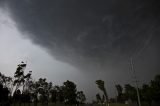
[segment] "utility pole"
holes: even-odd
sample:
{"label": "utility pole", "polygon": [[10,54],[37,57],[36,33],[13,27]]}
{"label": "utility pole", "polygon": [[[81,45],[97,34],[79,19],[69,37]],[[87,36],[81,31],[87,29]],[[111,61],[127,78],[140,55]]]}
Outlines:
{"label": "utility pole", "polygon": [[134,77],[136,88],[137,96],[138,102],[138,106],[141,106],[140,96],[139,92],[138,83],[135,70],[134,65],[132,57],[130,62],[131,64],[131,71],[133,71]]}

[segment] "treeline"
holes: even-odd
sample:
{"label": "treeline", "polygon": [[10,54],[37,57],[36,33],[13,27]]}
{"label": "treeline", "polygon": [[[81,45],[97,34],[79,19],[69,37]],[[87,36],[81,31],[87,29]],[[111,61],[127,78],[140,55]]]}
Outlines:
{"label": "treeline", "polygon": [[[24,72],[26,65],[23,61],[22,63],[18,65],[13,77],[9,77],[4,75],[0,73],[0,105],[3,106],[7,106],[11,105],[15,106],[19,103],[19,106],[27,104],[30,106],[30,103],[34,104],[34,106],[37,106],[38,102],[44,105],[48,105],[48,103],[59,103],[69,105],[75,105],[84,104],[86,100],[86,98],[83,92],[84,91],[78,91],[75,83],[71,81],[67,81],[62,84],[64,85],[58,86],[60,85],[55,85],[54,86],[52,82],[47,82],[47,78],[39,78],[39,80],[35,81],[33,80],[32,75],[32,71],[29,71],[26,75]],[[102,105],[104,104],[106,105],[110,103],[123,103],[129,102],[136,103],[137,101],[137,89],[133,86],[129,84],[126,84],[123,86],[119,84],[115,85],[115,87],[117,91],[117,96],[114,98],[109,98],[105,86],[105,82],[102,80],[96,80],[95,83],[100,90],[101,90],[103,94],[97,93],[96,95],[96,99],[93,103]],[[138,89],[140,97],[140,99],[142,103],[146,103],[151,106],[154,103],[160,104],[160,75],[156,75],[154,79],[149,82],[151,83],[147,84],[144,84],[140,87]]]}
{"label": "treeline", "polygon": [[48,105],[49,102],[55,103],[61,103],[69,105],[77,104],[84,104],[84,103],[86,100],[86,98],[83,92],[84,91],[77,91],[76,85],[74,82],[66,80],[68,81],[64,82],[62,86],[54,85],[53,86],[52,82],[47,82],[46,78],[39,78],[39,80],[37,81],[33,81],[32,76],[32,71],[29,71],[25,76],[24,71],[27,65],[23,62],[20,64],[19,64],[17,68],[13,78],[12,77],[8,77],[0,73],[0,104],[4,106],[8,106],[12,104],[14,105],[12,106],[16,106],[16,104],[20,104],[18,105],[21,106],[21,104],[26,104],[30,105],[30,103],[34,103],[34,106],[37,106],[38,103],[45,104],[43,105]]}
{"label": "treeline", "polygon": [[[127,102],[129,102],[126,104],[132,104],[134,103],[139,104],[137,103],[138,101],[137,92],[137,88],[136,88],[133,86],[129,84],[125,84],[123,88],[122,85],[119,84],[115,85],[117,92],[117,96],[114,98],[112,98],[108,99],[107,93],[104,85],[104,81],[100,80],[97,80],[95,83],[97,84],[99,89],[103,92],[103,95],[100,95],[99,92],[96,96],[96,101],[92,101],[97,104],[97,103],[102,104],[111,102],[109,103],[123,103],[123,104]],[[145,105],[148,104],[150,106],[153,104],[158,104],[158,106],[159,106],[160,102],[160,75],[156,75],[154,79],[149,82],[151,83],[147,84],[144,84],[140,87],[138,89],[141,103],[143,106],[147,106]]]}
{"label": "treeline", "polygon": [[[138,87],[140,98],[140,99],[142,103],[145,102],[149,104],[151,106],[151,105],[153,102],[156,103],[160,103],[160,75],[156,75],[154,79],[149,82],[151,83],[147,84],[143,84],[139,89]],[[130,100],[134,102],[138,101],[137,100],[137,95],[136,88],[133,86],[129,84],[126,84],[126,86],[125,84],[123,88],[121,85],[116,85],[116,88],[118,93],[117,100],[118,102],[122,102],[123,103],[125,101]]]}

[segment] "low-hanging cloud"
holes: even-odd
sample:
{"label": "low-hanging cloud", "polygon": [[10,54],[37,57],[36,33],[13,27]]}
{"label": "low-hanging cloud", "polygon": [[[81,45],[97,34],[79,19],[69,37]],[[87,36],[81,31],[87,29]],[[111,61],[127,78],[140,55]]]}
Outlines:
{"label": "low-hanging cloud", "polygon": [[[160,29],[159,19],[160,15],[158,12],[160,11],[160,2],[157,0],[126,0],[122,1],[116,0],[108,1],[110,0],[103,0],[99,1],[93,0],[79,0],[46,0],[2,0],[7,7],[21,32],[28,33],[23,35],[29,38],[36,44],[40,45],[48,50],[50,54],[54,56],[58,60],[69,63],[76,66],[84,66],[88,67],[91,62],[91,65],[96,65],[96,64],[104,66],[108,63],[115,61],[120,58],[125,60],[142,52],[147,48],[149,44],[157,45],[158,39],[159,39]],[[154,51],[159,51],[159,46],[155,46]]]}
{"label": "low-hanging cloud", "polygon": [[[73,78],[73,74],[69,73],[69,68],[65,70],[69,77],[75,81],[77,81],[79,86],[84,89],[90,98],[94,97],[96,92],[94,84],[93,84],[96,79],[104,79],[107,85],[107,90],[109,94],[114,95],[114,82],[123,84],[126,83],[132,83],[132,73],[129,69],[129,58],[132,57],[134,58],[136,73],[137,71],[137,77],[143,82],[152,79],[155,74],[159,73],[160,65],[159,66],[160,60],[159,56],[160,52],[160,35],[160,13],[159,15],[160,7],[160,0],[88,0],[20,0],[0,0],[0,6],[5,10],[10,13],[10,17],[14,20],[16,24],[18,29],[22,32],[22,37],[30,39],[33,43],[41,46],[42,47],[55,58],[60,61],[70,64],[80,69],[78,75]],[[49,65],[43,66],[38,65],[34,67],[42,67],[51,66],[51,69],[45,69],[47,70],[51,70],[53,64]],[[64,78],[60,78],[60,80],[69,78],[63,73]],[[55,69],[55,73],[57,72]]]}

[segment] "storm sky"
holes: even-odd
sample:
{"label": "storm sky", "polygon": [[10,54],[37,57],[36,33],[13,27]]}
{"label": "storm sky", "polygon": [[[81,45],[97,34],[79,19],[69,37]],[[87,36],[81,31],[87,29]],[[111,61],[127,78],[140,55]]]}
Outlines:
{"label": "storm sky", "polygon": [[[76,82],[79,89],[84,90],[89,100],[94,99],[95,94],[99,92],[96,87],[94,81],[98,79],[105,80],[108,93],[110,97],[114,96],[115,94],[114,84],[121,83],[119,84],[129,83],[133,84],[133,74],[130,69],[130,58],[133,58],[137,76],[140,83],[146,82],[152,79],[156,74],[160,73],[159,57],[160,51],[160,9],[160,0],[86,0],[12,0],[0,0],[0,51],[0,60],[1,58],[0,70],[14,70],[14,69],[20,60],[27,61],[36,78],[45,76],[44,77],[58,84],[68,79]],[[4,71],[9,74],[15,71]],[[11,67],[7,66],[11,64]]]}

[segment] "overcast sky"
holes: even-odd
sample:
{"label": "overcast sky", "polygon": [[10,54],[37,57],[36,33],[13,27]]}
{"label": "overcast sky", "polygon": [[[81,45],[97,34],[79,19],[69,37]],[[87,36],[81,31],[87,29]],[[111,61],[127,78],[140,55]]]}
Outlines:
{"label": "overcast sky", "polygon": [[26,71],[32,70],[34,78],[37,79],[41,77],[45,77],[49,80],[56,84],[60,84],[67,80],[71,80],[75,82],[80,90],[84,90],[89,100],[94,99],[95,98],[95,94],[99,92],[94,82],[95,80],[100,79],[105,80],[108,93],[110,97],[115,95],[115,91],[114,84],[120,83],[121,84],[129,83],[133,84],[133,74],[130,69],[130,58],[133,58],[135,65],[136,73],[141,84],[150,80],[156,75],[160,73],[159,57],[160,51],[159,40],[160,42],[160,13],[159,15],[160,7],[160,2],[157,0],[126,0],[122,1],[116,0],[103,0],[99,1],[93,0],[80,0],[82,1],[74,0],[60,0],[56,1],[50,0],[0,0],[0,68],[0,72],[12,76],[16,68],[16,65],[22,61],[27,61],[28,65]]}

